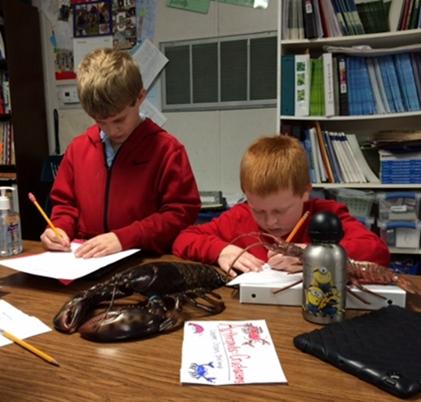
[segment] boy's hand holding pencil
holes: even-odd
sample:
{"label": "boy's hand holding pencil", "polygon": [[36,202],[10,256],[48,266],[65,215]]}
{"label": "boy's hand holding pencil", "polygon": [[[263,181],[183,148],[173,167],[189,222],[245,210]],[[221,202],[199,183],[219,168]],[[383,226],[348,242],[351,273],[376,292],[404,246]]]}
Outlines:
{"label": "boy's hand holding pencil", "polygon": [[[278,270],[285,271],[290,273],[301,272],[303,269],[302,262],[299,258],[290,256],[283,255],[273,251],[269,250],[268,253],[268,264],[272,267]],[[294,238],[297,233],[301,228],[310,214],[307,210],[298,221],[293,229],[288,236],[286,240],[287,243],[290,243]],[[308,245],[304,244],[295,244],[298,246],[304,248]]]}
{"label": "boy's hand holding pencil", "polygon": [[46,221],[49,227],[42,233],[41,238],[44,247],[49,250],[60,251],[70,251],[70,240],[66,232],[61,229],[56,227],[49,218],[37,201],[35,197],[32,193],[29,193],[28,196],[30,200],[36,207]]}

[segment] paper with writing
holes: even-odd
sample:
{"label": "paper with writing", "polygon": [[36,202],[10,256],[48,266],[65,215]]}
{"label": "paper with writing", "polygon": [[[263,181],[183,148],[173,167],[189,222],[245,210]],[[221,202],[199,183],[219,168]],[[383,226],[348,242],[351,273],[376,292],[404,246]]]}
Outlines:
{"label": "paper with writing", "polygon": [[286,383],[287,381],[280,363],[268,329],[265,320],[251,320],[249,321],[187,321],[184,326],[184,336],[182,350],[182,362],[180,372],[180,382],[211,385],[259,383]]}
{"label": "paper with writing", "polygon": [[148,90],[152,83],[164,67],[168,62],[168,58],[147,38],[132,54],[133,59],[138,63],[142,76],[143,85],[146,91]]}
{"label": "paper with writing", "polygon": [[[0,328],[8,332],[21,339],[24,339],[32,336],[51,331],[49,327],[37,318],[24,313],[20,310],[3,300],[0,300]],[[7,345],[13,342],[0,334],[0,347]]]}
{"label": "paper with writing", "polygon": [[140,249],[132,249],[102,257],[84,259],[75,257],[74,252],[81,244],[76,242],[72,242],[70,252],[55,252],[49,251],[33,255],[2,260],[0,264],[6,267],[23,272],[36,275],[59,279],[72,280],[85,276],[110,264],[136,253]]}

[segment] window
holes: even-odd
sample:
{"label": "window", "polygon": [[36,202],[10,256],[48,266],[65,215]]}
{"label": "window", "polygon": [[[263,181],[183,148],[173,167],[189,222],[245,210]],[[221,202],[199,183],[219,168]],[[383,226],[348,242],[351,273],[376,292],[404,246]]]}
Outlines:
{"label": "window", "polygon": [[272,107],[276,106],[277,84],[277,41],[276,32],[240,36],[161,43],[161,49],[169,61],[164,71],[163,80],[163,111],[206,110],[260,107]]}

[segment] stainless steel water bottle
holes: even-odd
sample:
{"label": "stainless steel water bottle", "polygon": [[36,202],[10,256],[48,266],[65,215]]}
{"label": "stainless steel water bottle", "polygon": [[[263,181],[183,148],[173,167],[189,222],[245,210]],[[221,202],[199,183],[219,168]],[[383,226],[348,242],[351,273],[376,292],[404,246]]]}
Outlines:
{"label": "stainless steel water bottle", "polygon": [[328,324],[334,322],[340,321],[344,318],[346,298],[346,266],[347,256],[345,250],[338,244],[343,236],[343,231],[341,223],[339,219],[335,214],[328,212],[321,212],[314,215],[309,226],[309,233],[312,243],[308,245],[304,252],[303,259],[303,315],[306,320],[320,324]]}

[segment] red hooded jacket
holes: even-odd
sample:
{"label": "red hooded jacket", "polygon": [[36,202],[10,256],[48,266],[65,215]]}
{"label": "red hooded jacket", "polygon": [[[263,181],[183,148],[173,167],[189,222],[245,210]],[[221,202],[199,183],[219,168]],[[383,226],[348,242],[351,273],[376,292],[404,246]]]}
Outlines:
{"label": "red hooded jacket", "polygon": [[[177,238],[173,246],[173,253],[178,256],[184,258],[212,264],[216,263],[222,250],[240,235],[262,231],[255,221],[247,203],[237,205],[209,223],[190,227],[184,230]],[[387,245],[377,236],[356,219],[350,215],[346,206],[331,200],[316,199],[304,203],[304,212],[308,210],[310,214],[305,223],[293,238],[293,243],[310,243],[308,232],[308,226],[312,216],[318,212],[327,211],[335,213],[339,218],[343,226],[344,236],[340,243],[347,252],[350,258],[361,261],[371,261],[385,266],[389,264],[390,256]],[[258,235],[242,237],[233,244],[243,248],[259,241]],[[268,250],[263,246],[249,248],[249,253],[266,262]]]}
{"label": "red hooded jacket", "polygon": [[71,239],[77,238],[86,239],[111,231],[115,233],[124,249],[139,248],[158,253],[169,253],[173,241],[180,231],[195,221],[201,205],[199,193],[184,146],[173,137],[147,118],[133,132],[117,151],[112,166],[107,168],[103,143],[100,137],[100,128],[96,125],[92,126],[83,134],[75,138],[66,150],[51,192],[51,198],[53,205],[52,220],[55,225],[65,231]]}

